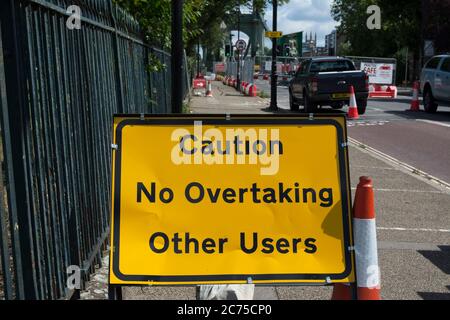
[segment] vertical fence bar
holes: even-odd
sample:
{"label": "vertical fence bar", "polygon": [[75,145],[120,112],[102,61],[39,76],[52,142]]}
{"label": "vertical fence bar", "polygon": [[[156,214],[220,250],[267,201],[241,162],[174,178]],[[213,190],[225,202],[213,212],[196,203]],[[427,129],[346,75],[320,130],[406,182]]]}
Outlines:
{"label": "vertical fence bar", "polygon": [[[8,209],[4,200],[7,195],[7,188],[5,179],[3,175],[3,170],[0,170],[0,251],[0,266],[1,264],[0,274],[1,272],[0,281],[3,281],[3,296],[6,300],[10,300],[14,298],[13,289],[13,281],[11,272],[13,268],[10,257],[9,240],[8,232],[9,228],[8,217],[7,219]],[[4,157],[3,142],[5,141],[4,126],[8,127],[7,122],[5,125],[4,116],[7,112],[7,107],[4,64],[2,38],[0,37],[0,135],[1,133],[0,140],[1,143],[0,148],[0,163],[3,167]],[[0,23],[0,35],[2,34],[2,28]]]}
{"label": "vertical fence bar", "polygon": [[36,299],[35,283],[31,242],[31,236],[29,213],[28,181],[26,176],[27,170],[25,156],[27,148],[26,129],[24,125],[27,116],[25,112],[25,97],[21,94],[25,83],[24,78],[26,73],[22,47],[24,34],[19,15],[19,3],[14,0],[0,2],[0,19],[2,26],[2,31],[4,58],[7,109],[3,115],[4,122],[2,126],[4,133],[4,142],[5,162],[8,174],[8,202],[12,239],[14,266],[14,276],[17,299]]}

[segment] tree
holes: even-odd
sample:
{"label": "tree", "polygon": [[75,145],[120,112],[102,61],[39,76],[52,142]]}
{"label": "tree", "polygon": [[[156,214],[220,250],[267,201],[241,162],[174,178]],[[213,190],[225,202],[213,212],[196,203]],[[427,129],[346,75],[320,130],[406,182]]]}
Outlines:
{"label": "tree", "polygon": [[[341,23],[337,31],[344,36],[348,42],[344,45],[347,55],[403,58],[406,47],[416,65],[419,60],[420,51],[421,0],[334,0],[332,7],[331,13],[335,20]],[[371,5],[378,5],[381,9],[382,18],[380,30],[369,30],[366,25],[368,17],[367,8]],[[398,69],[403,70],[400,65]],[[398,62],[402,63],[402,59]]]}
{"label": "tree", "polygon": [[[225,35],[220,26],[226,15],[240,6],[246,6],[251,8],[255,5],[256,10],[261,13],[272,3],[272,0],[184,0],[184,42],[189,56],[195,55],[195,47],[199,39],[204,45],[208,46],[210,51],[214,52],[217,47],[222,45]],[[171,47],[171,0],[113,0],[119,5],[131,13],[139,22],[146,37],[147,43],[166,49]],[[289,0],[279,0],[280,5],[289,2]]]}

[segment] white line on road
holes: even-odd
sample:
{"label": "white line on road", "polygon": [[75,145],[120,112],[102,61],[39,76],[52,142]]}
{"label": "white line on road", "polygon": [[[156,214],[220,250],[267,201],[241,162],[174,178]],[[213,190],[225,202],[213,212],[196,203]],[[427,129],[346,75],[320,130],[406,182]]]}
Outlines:
{"label": "white line on road", "polygon": [[401,231],[420,232],[425,232],[444,233],[450,233],[450,230],[442,229],[435,229],[417,228],[391,228],[381,227],[377,227],[378,230],[387,231]]}
{"label": "white line on road", "polygon": [[386,162],[391,163],[405,170],[409,173],[416,176],[427,179],[425,181],[433,182],[447,189],[450,189],[450,183],[449,183],[427,173],[410,165],[399,160],[380,151],[369,146],[355,139],[349,137],[348,139],[350,144],[371,154]]}
{"label": "white line on road", "polygon": [[[423,190],[416,190],[398,189],[389,189],[375,188],[374,191],[381,192],[388,192],[407,193],[420,193],[427,194],[425,193],[432,194],[448,194],[446,193],[441,191]],[[356,188],[352,188],[352,190],[356,190]]]}
{"label": "white line on road", "polygon": [[444,123],[435,121],[427,120],[426,120],[419,119],[415,121],[420,122],[422,122],[436,125],[444,127],[449,127],[450,129],[450,124],[448,123]]}
{"label": "white line on road", "polygon": [[425,251],[433,251],[440,252],[442,251],[438,244],[433,244],[422,243],[408,242],[400,242],[382,241],[378,241],[378,249],[383,250],[402,250]]}

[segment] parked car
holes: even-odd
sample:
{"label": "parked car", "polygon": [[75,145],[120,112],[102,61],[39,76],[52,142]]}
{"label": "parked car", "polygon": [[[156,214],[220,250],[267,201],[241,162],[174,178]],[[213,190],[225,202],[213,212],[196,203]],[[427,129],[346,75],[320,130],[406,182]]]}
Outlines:
{"label": "parked car", "polygon": [[350,95],[350,86],[354,86],[359,113],[364,114],[366,110],[369,93],[369,78],[365,72],[357,70],[354,64],[350,59],[338,57],[317,57],[309,59],[303,61],[300,66],[289,86],[290,108],[293,111],[298,111],[300,105],[304,105],[304,112],[310,113],[316,111],[318,106],[330,106],[335,109],[341,109],[345,104],[349,105]]}
{"label": "parked car", "polygon": [[443,106],[450,106],[450,55],[440,55],[434,57],[427,62],[422,71],[421,76],[421,92],[423,93],[424,107],[425,111],[429,113],[435,113],[440,105]]}

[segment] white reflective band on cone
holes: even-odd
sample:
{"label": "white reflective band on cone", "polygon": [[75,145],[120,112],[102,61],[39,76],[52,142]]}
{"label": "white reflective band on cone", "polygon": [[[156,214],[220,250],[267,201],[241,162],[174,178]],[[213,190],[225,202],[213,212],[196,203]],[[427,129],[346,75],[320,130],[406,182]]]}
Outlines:
{"label": "white reflective band on cone", "polygon": [[358,287],[374,288],[380,286],[380,274],[378,262],[377,240],[376,229],[376,219],[359,219],[355,218],[354,221],[355,246],[356,262],[356,274]]}
{"label": "white reflective band on cone", "polygon": [[355,107],[356,109],[357,103],[355,94],[352,94],[351,99],[350,107],[351,105],[351,107]]}

